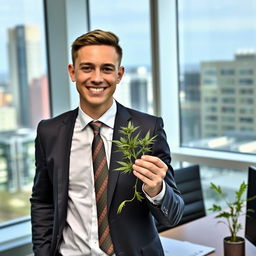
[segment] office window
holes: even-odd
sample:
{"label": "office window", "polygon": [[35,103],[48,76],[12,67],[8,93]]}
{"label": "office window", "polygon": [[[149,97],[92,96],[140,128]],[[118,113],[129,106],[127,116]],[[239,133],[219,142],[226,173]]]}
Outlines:
{"label": "office window", "polygon": [[[218,147],[214,147],[214,150],[223,150],[231,152],[240,152],[240,145],[246,144],[256,139],[256,118],[254,113],[249,114],[252,109],[256,111],[256,102],[251,98],[240,98],[240,94],[248,94],[255,95],[256,88],[256,84],[254,75],[256,70],[256,30],[254,25],[256,21],[256,2],[252,0],[238,1],[227,0],[225,1],[219,0],[211,2],[200,0],[184,1],[186,0],[178,0],[177,18],[179,50],[178,60],[179,64],[179,90],[183,93],[180,99],[181,141],[181,146],[186,147],[211,149],[211,141],[225,136],[234,143],[227,143]],[[200,78],[194,86],[199,95],[198,100],[192,102],[187,94],[191,92],[185,89],[190,87],[189,79],[185,80],[186,74],[191,73],[191,69]],[[221,111],[216,112],[214,116],[209,115],[209,110],[214,106]],[[211,127],[208,122],[213,122],[217,125],[219,129],[215,131],[215,137]],[[196,105],[200,114],[199,118],[195,111],[189,111],[190,105],[194,110]],[[247,112],[248,117],[241,117],[241,112]],[[224,113],[229,113],[228,117],[220,117]],[[255,153],[248,148],[247,153]],[[232,125],[227,125],[227,122],[232,122]],[[243,130],[239,129],[242,124]],[[205,141],[209,141],[208,145]]]}
{"label": "office window", "polygon": [[[223,207],[227,207],[226,206],[225,202],[221,202],[214,192],[210,189],[211,183],[221,186],[225,194],[226,198],[230,201],[234,201],[234,193],[240,185],[243,182],[247,183],[247,170],[236,168],[237,169],[230,168],[224,167],[226,168],[220,168],[216,166],[211,166],[203,164],[200,164],[200,175],[206,212],[208,214],[212,213],[208,209],[212,207],[212,204],[220,204],[220,202]],[[173,164],[174,170],[180,168],[194,165],[194,163],[189,162],[185,161],[179,162],[174,161]],[[243,194],[244,198],[247,195]],[[233,182],[226,182],[231,180]],[[224,138],[221,139],[224,140]]]}
{"label": "office window", "polygon": [[123,104],[141,111],[150,113],[154,113],[153,106],[152,84],[151,67],[150,19],[149,0],[144,0],[138,1],[134,0],[128,1],[114,1],[110,2],[106,0],[94,0],[90,2],[90,19],[91,29],[100,29],[112,31],[118,35],[120,40],[120,44],[123,49],[123,58],[122,65],[124,65],[126,69],[125,75],[121,83],[117,87],[115,98]]}
{"label": "office window", "polygon": [[234,116],[222,116],[221,119],[221,121],[226,122],[235,122],[236,120]]}
{"label": "office window", "polygon": [[253,89],[241,89],[240,92],[240,94],[247,95],[251,95],[255,92],[254,91]]}
{"label": "office window", "polygon": [[233,69],[227,68],[223,68],[220,70],[220,74],[222,75],[226,75],[231,76],[235,75],[235,70]]}
{"label": "office window", "polygon": [[222,107],[221,110],[223,113],[235,113],[235,108],[234,107],[230,107],[224,106],[226,107]]}
{"label": "office window", "polygon": [[215,103],[219,100],[215,97],[205,97],[204,100],[206,102],[211,103]]}
{"label": "office window", "polygon": [[253,75],[254,74],[254,70],[249,68],[243,68],[239,70],[240,75]]}
{"label": "office window", "polygon": [[[220,202],[219,198],[217,197],[216,196],[210,188],[210,183],[212,182],[217,185],[220,185],[225,193],[227,199],[231,201],[235,200],[234,199],[234,193],[240,185],[243,182],[247,182],[247,172],[244,170],[236,170],[225,168],[221,168],[209,166],[201,165],[200,166],[201,181],[202,185],[205,205],[206,210],[208,210],[211,206],[212,208],[212,204],[219,204]],[[226,207],[225,203],[221,201],[222,207]],[[227,182],[227,180],[232,180],[232,182]]]}
{"label": "office window", "polygon": [[[227,208],[225,200],[221,200],[211,188],[211,182],[218,186],[221,186],[221,188],[224,193],[226,201],[233,202],[235,199],[235,192],[243,182],[247,183],[248,177],[248,172],[247,174],[248,166],[246,169],[240,168],[228,168],[230,167],[221,168],[204,164],[199,165],[200,171],[200,177],[202,188],[204,204],[207,215],[213,213],[208,208],[212,208],[213,204],[217,204],[224,208],[223,209]],[[193,166],[195,164],[185,161],[180,162],[174,162],[174,170],[180,168],[185,168],[189,166]],[[246,193],[242,194],[242,199],[246,199]],[[231,180],[233,182],[226,182]]]}
{"label": "office window", "polygon": [[211,131],[212,129],[213,131],[216,130],[218,128],[217,125],[211,124],[206,124],[205,127],[206,128]]}
{"label": "office window", "polygon": [[222,88],[221,91],[223,94],[235,94],[235,89],[233,88]]}
{"label": "office window", "polygon": [[244,79],[240,79],[239,82],[240,85],[253,85],[255,83],[254,80],[255,79],[247,78],[242,78]]}
{"label": "office window", "polygon": [[217,112],[217,107],[215,106],[207,106],[207,107],[206,111],[209,112]]}
{"label": "office window", "polygon": [[240,98],[240,103],[244,105],[253,105],[254,103],[254,99],[252,98]]}
{"label": "office window", "polygon": [[49,117],[50,113],[48,89],[48,82],[46,70],[46,63],[43,10],[43,0],[32,0],[22,1],[10,0],[1,2],[0,11],[1,28],[0,31],[0,51],[1,55],[0,70],[0,196],[1,200],[0,209],[0,222],[1,222],[29,215],[30,210],[29,199],[31,192],[32,180],[34,176],[34,147],[35,129],[39,120]]}
{"label": "office window", "polygon": [[219,117],[211,115],[207,115],[206,118],[206,120],[211,121],[217,121],[217,118]]}
{"label": "office window", "polygon": [[217,85],[217,78],[215,77],[207,77],[209,78],[205,78],[202,83],[202,84],[207,85]]}
{"label": "office window", "polygon": [[229,86],[233,88],[235,84],[235,78],[227,77],[220,77],[219,80],[218,79],[220,85],[222,85]]}
{"label": "office window", "polygon": [[241,126],[240,129],[242,131],[252,132],[253,131],[253,127],[246,127],[248,126],[245,127]]}
{"label": "office window", "polygon": [[236,100],[235,98],[223,97],[222,99],[222,103],[229,103],[233,104],[237,101]]}
{"label": "office window", "polygon": [[253,118],[247,117],[241,117],[240,120],[241,123],[253,123]]}
{"label": "office window", "polygon": [[241,113],[239,114],[254,114],[255,110],[255,109],[248,107],[250,108],[240,108],[239,112]]}
{"label": "office window", "polygon": [[217,70],[214,66],[213,68],[209,67],[210,68],[205,68],[203,71],[204,74],[207,75],[215,75],[216,77],[217,73]]}

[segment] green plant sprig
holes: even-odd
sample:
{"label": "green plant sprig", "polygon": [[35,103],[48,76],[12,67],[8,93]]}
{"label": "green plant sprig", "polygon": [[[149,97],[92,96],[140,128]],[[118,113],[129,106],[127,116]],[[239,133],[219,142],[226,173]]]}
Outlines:
{"label": "green plant sprig", "polygon": [[[128,127],[121,127],[120,132],[123,136],[118,140],[113,140],[113,143],[115,143],[118,149],[117,148],[116,152],[122,152],[122,161],[116,161],[121,166],[117,168],[116,167],[115,171],[120,171],[124,173],[130,173],[134,170],[132,167],[136,159],[137,159],[142,155],[150,153],[152,145],[155,141],[156,135],[150,138],[150,132],[148,131],[144,138],[140,138],[140,131],[134,136],[135,131],[140,127],[134,127],[133,123],[128,121]],[[134,201],[136,199],[141,202],[144,198],[138,190],[137,188],[138,182],[138,177],[136,180],[134,187],[134,194],[132,198],[123,201],[119,206],[117,212],[119,214],[127,203]]]}
{"label": "green plant sprig", "polygon": [[[245,192],[247,188],[247,184],[243,182],[237,191],[235,191],[235,201],[231,202],[227,201],[225,197],[225,195],[220,186],[214,185],[216,184],[211,183],[210,188],[211,189],[224,201],[227,207],[228,208],[224,211],[220,205],[213,204],[213,206],[208,210],[215,212],[220,212],[214,217],[217,218],[222,218],[226,219],[226,223],[225,221],[220,221],[217,223],[224,223],[228,228],[230,232],[230,240],[231,242],[235,242],[239,239],[237,239],[237,235],[238,231],[242,229],[242,225],[239,222],[239,217],[244,214],[243,212],[243,208],[245,204],[245,202],[256,199],[256,196],[253,197],[248,199],[243,199],[242,197]],[[247,210],[250,211],[252,210]]]}

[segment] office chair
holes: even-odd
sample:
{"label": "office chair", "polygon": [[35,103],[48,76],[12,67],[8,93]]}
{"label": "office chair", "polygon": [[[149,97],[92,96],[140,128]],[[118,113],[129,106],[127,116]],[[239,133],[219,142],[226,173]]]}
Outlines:
{"label": "office chair", "polygon": [[[178,225],[180,225],[196,219],[202,217],[206,215],[203,196],[201,183],[200,176],[200,170],[198,165],[194,165],[187,167],[174,170],[174,177],[178,188],[181,193],[183,199],[185,204],[184,213],[182,218]],[[168,226],[164,226],[160,224],[156,220],[156,226],[159,233],[167,229],[172,228]]]}

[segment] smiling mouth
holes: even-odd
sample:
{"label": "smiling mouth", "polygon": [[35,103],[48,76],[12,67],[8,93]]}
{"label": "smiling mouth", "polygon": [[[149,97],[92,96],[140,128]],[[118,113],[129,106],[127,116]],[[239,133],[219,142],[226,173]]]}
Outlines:
{"label": "smiling mouth", "polygon": [[105,87],[97,87],[99,88],[93,87],[87,87],[87,89],[93,92],[102,92],[107,88]]}

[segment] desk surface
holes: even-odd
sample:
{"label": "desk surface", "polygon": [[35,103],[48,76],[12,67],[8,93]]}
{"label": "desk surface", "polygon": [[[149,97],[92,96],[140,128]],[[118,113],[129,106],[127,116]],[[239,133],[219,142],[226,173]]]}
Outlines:
{"label": "desk surface", "polygon": [[[217,223],[218,221],[214,216],[214,214],[211,214],[204,217],[176,227],[160,233],[161,236],[167,237],[179,240],[189,241],[195,243],[207,246],[214,247],[216,250],[212,253],[208,256],[223,256],[223,238],[229,235],[227,226],[222,223]],[[256,256],[256,247],[247,240],[246,241],[246,256]],[[244,230],[239,231],[239,235],[244,237]],[[242,225],[244,226],[244,217],[242,217],[241,220]]]}

